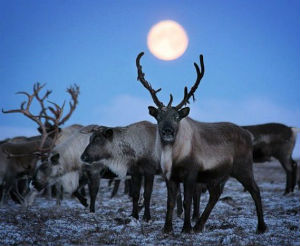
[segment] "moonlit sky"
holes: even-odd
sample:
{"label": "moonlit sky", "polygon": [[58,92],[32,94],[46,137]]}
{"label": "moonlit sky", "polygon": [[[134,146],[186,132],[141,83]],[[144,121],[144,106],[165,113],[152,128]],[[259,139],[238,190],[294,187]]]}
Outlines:
{"label": "moonlit sky", "polygon": [[[142,120],[154,121],[148,114],[147,105],[153,105],[149,94],[136,79],[137,75],[135,61],[137,54],[141,51],[146,51],[141,63],[147,79],[155,89],[162,87],[159,98],[167,104],[169,97],[169,93],[173,93],[175,104],[182,100],[184,85],[191,87],[196,78],[193,62],[199,63],[199,54],[203,53],[206,70],[204,77],[195,95],[197,100],[191,104],[191,118],[206,122],[229,121],[239,124],[256,124],[270,122],[279,122],[292,126],[300,127],[300,4],[299,0],[264,1],[258,0],[238,1],[153,1],[68,1],[64,0],[22,1],[0,0],[0,107],[6,109],[17,108],[25,98],[21,95],[15,95],[17,91],[31,91],[34,82],[46,83],[47,88],[54,90],[49,99],[60,104],[69,98],[64,89],[76,82],[81,88],[78,107],[66,125],[77,123],[86,125],[94,123],[108,126],[125,125]],[[147,34],[153,24],[166,19],[174,20],[184,27],[189,37],[189,45],[186,52],[179,59],[172,61],[157,60],[147,49]],[[0,113],[0,139],[21,135],[37,135],[35,123],[20,114],[4,114]],[[294,155],[300,157],[299,138]]]}

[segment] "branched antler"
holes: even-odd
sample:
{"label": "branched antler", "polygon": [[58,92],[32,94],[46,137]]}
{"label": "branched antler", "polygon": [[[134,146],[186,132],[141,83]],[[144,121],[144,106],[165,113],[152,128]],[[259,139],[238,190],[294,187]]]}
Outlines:
{"label": "branched antler", "polygon": [[193,86],[189,92],[188,91],[187,87],[184,88],[184,97],[182,101],[175,107],[177,110],[179,109],[186,104],[189,104],[189,101],[190,97],[193,97],[193,101],[194,99],[195,101],[194,94],[199,85],[202,78],[204,74],[205,69],[204,66],[203,55],[200,55],[200,59],[201,73],[197,64],[195,62],[194,65],[197,73],[197,77],[196,81]]}
{"label": "branched antler", "polygon": [[[76,107],[78,103],[79,88],[76,84],[67,89],[67,92],[71,95],[72,101],[70,104],[70,111],[66,116],[62,118],[65,104],[65,101],[62,106],[60,106],[53,102],[47,101],[53,105],[53,107],[50,106],[46,107],[45,105],[45,101],[53,91],[47,90],[43,97],[39,95],[45,84],[35,83],[33,87],[33,93],[31,94],[24,92],[17,92],[17,94],[23,94],[27,96],[27,100],[21,103],[20,109],[6,110],[2,109],[2,113],[21,113],[35,122],[39,125],[39,129],[41,132],[41,142],[38,151],[42,153],[49,153],[54,146],[57,137],[59,132],[59,126],[65,123],[69,119]],[[40,103],[41,109],[39,115],[35,115],[30,112],[31,105],[34,98]],[[53,134],[51,147],[45,147],[45,145],[47,138],[51,134]],[[54,116],[49,116],[46,111],[49,110]],[[49,124],[49,120],[52,121],[53,125]],[[52,130],[48,130],[49,125],[51,126]]]}
{"label": "branched antler", "polygon": [[40,97],[38,91],[39,93],[39,90],[45,86],[45,84],[41,87],[39,83],[38,83],[34,84],[34,85],[33,89],[35,93],[35,97],[39,103],[41,107],[40,116],[48,114],[46,112],[46,108],[44,104],[44,102],[49,96],[52,92],[51,90],[47,90],[44,96],[42,97]]}
{"label": "branched antler", "polygon": [[[33,93],[31,94],[21,91],[23,92],[18,92],[15,94],[23,94],[27,96],[27,101],[22,102],[20,108],[21,109],[6,110],[2,109],[3,114],[4,113],[21,113],[30,119],[37,123],[42,131],[41,143],[40,144],[39,151],[43,152],[45,151],[43,148],[45,144],[48,134],[42,121],[43,116],[45,112],[45,108],[43,102],[50,93],[47,92],[45,96],[41,98],[38,93],[44,88],[45,84],[41,85],[40,83],[36,83],[33,87]],[[37,98],[38,102],[39,100],[42,107],[43,106],[41,111],[39,115],[35,115],[30,112],[30,108],[33,100],[35,98]],[[25,106],[26,103],[26,108]]]}
{"label": "branched antler", "polygon": [[142,70],[142,66],[140,64],[140,60],[141,58],[144,54],[144,52],[139,53],[139,54],[136,59],[136,63],[138,75],[137,80],[139,80],[142,84],[150,93],[154,102],[157,106],[159,108],[160,108],[164,107],[163,103],[158,99],[156,93],[157,93],[162,90],[161,89],[161,88],[157,90],[154,90],[150,84],[145,79],[144,75],[145,75]]}
{"label": "branched antler", "polygon": [[[189,102],[190,97],[193,97],[193,101],[194,99],[195,101],[194,94],[204,74],[205,69],[204,68],[203,55],[200,55],[200,61],[201,71],[196,63],[194,63],[195,69],[196,67],[197,77],[196,81],[193,86],[189,92],[188,91],[187,87],[184,88],[184,97],[182,101],[174,108],[179,109],[186,104],[190,103]],[[162,89],[154,90],[149,83],[145,79],[144,75],[145,75],[142,70],[142,66],[140,64],[140,60],[141,58],[144,54],[144,52],[140,52],[136,59],[136,64],[138,72],[138,76],[137,78],[142,84],[150,93],[155,104],[160,108],[164,107],[164,104],[157,98],[156,93],[160,91]],[[171,107],[173,101],[173,97],[171,93],[170,96],[170,100],[168,104],[167,103],[167,107]]]}
{"label": "branched antler", "polygon": [[59,126],[63,124],[69,119],[76,107],[78,103],[78,96],[80,92],[79,87],[75,83],[74,86],[70,86],[67,90],[67,91],[71,96],[71,100],[73,100],[69,102],[70,109],[68,114],[66,114],[62,119],[65,103],[65,101],[62,106],[60,106],[53,102],[49,101],[47,101],[53,105],[53,107],[49,106],[48,108],[53,115],[53,116],[46,115],[44,116],[47,120],[51,120],[55,126]]}
{"label": "branched antler", "polygon": [[78,103],[78,96],[80,92],[79,86],[75,84],[73,85],[75,86],[70,86],[67,90],[67,91],[71,96],[73,102],[69,102],[70,110],[68,114],[63,118],[59,124],[60,125],[64,124],[70,117],[75,109]]}

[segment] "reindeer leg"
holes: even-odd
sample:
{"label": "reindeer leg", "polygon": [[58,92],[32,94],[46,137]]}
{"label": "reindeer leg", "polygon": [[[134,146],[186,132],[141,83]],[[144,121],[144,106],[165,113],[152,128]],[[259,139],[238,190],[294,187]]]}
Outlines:
{"label": "reindeer leg", "polygon": [[112,198],[116,195],[119,188],[120,183],[120,179],[115,179],[114,181],[114,185],[113,190],[111,194],[111,198]]}
{"label": "reindeer leg", "polygon": [[137,219],[139,219],[139,214],[138,216],[139,208],[138,203],[140,194],[141,184],[142,177],[141,176],[139,173],[135,172],[131,177],[132,177],[132,195],[133,207],[131,216]]}
{"label": "reindeer leg", "polygon": [[73,194],[80,202],[84,207],[87,207],[88,206],[87,199],[83,196],[81,195],[78,189],[77,190],[73,192]]}
{"label": "reindeer leg", "polygon": [[22,195],[20,194],[18,190],[17,183],[15,183],[9,190],[11,191],[9,192],[12,199],[13,200],[17,203],[19,204],[23,204],[24,203],[24,199]]}
{"label": "reindeer leg", "polygon": [[181,217],[181,216],[183,212],[182,198],[181,194],[180,183],[178,186],[178,190],[176,198],[177,210],[177,216],[180,217]]}
{"label": "reindeer leg", "polygon": [[195,180],[196,182],[195,178],[194,178],[189,175],[189,176],[185,178],[184,183],[184,200],[183,204],[184,210],[184,224],[182,230],[183,233],[190,233],[192,229],[191,222],[191,218],[190,214],[191,208],[192,199],[194,194]]}
{"label": "reindeer leg", "polygon": [[9,193],[10,197],[15,203],[22,204],[22,202],[20,198],[20,194],[18,193],[17,184],[17,179],[14,183],[9,186]]}
{"label": "reindeer leg", "polygon": [[124,190],[124,194],[129,194],[130,197],[131,195],[131,179],[126,179],[125,182]]}
{"label": "reindeer leg", "polygon": [[55,185],[57,193],[56,194],[56,204],[57,206],[61,206],[61,203],[63,199],[63,191],[64,193],[63,187],[60,183],[56,183]]}
{"label": "reindeer leg", "polygon": [[79,186],[76,191],[74,191],[72,195],[76,197],[84,207],[87,207],[88,205],[86,197],[85,185],[88,183],[88,179],[86,175],[82,175],[79,180]]}
{"label": "reindeer leg", "polygon": [[292,159],[292,158],[291,156],[290,160],[292,167],[292,182],[291,189],[292,189],[291,191],[293,192],[297,182],[297,162]]}
{"label": "reindeer leg", "polygon": [[216,184],[212,184],[208,185],[209,194],[210,194],[209,200],[206,206],[204,211],[194,227],[194,232],[199,232],[203,231],[204,226],[211,212],[218,200],[223,190],[224,185],[222,185],[221,180],[220,182]]}
{"label": "reindeer leg", "polygon": [[172,222],[173,210],[175,205],[176,197],[178,189],[178,183],[171,180],[166,180],[167,189],[168,193],[167,204],[167,210],[164,228],[163,231],[165,233],[169,233],[173,231]]}
{"label": "reindeer leg", "polygon": [[6,181],[5,180],[1,186],[2,186],[2,193],[1,202],[1,206],[2,206],[7,203],[8,199],[8,195],[10,191],[11,187],[11,184],[10,184]]}
{"label": "reindeer leg", "polygon": [[108,183],[108,187],[110,187],[112,184],[114,180],[114,178],[110,178],[112,179],[109,179]]}
{"label": "reindeer leg", "polygon": [[192,217],[193,221],[197,221],[200,216],[199,217],[200,207],[200,202],[202,190],[202,185],[198,183],[199,184],[196,184],[193,196],[193,215]]}
{"label": "reindeer leg", "polygon": [[88,185],[90,197],[90,212],[94,213],[95,211],[95,203],[97,195],[99,190],[100,180],[100,173],[97,171],[93,170],[89,170],[88,172],[87,170],[88,180]]}
{"label": "reindeer leg", "polygon": [[293,175],[293,171],[292,163],[289,158],[279,156],[278,159],[284,169],[286,173],[286,186],[284,194],[285,195],[289,193],[293,190],[292,185],[293,187],[293,179],[295,175]]}
{"label": "reindeer leg", "polygon": [[145,175],[144,178],[144,205],[145,207],[143,219],[147,222],[151,219],[150,210],[150,201],[153,188],[153,185],[154,175],[150,174],[151,175]]}
{"label": "reindeer leg", "polygon": [[0,186],[0,207],[4,206],[3,205],[3,203],[4,191],[2,183]]}
{"label": "reindeer leg", "polygon": [[246,175],[244,174],[236,177],[235,177],[244,187],[251,195],[255,203],[258,220],[257,232],[258,234],[263,233],[266,231],[267,227],[264,221],[263,214],[262,205],[261,200],[260,191],[254,179],[253,174]]}

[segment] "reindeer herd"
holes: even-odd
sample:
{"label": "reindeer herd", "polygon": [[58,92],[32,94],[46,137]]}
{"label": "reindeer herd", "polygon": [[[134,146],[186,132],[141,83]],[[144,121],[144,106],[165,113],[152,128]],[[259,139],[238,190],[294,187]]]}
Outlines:
{"label": "reindeer herd", "polygon": [[[27,101],[23,102],[19,109],[7,110],[2,109],[2,113],[21,113],[33,121],[38,125],[39,136],[10,138],[0,142],[0,190],[1,206],[6,206],[8,198],[30,207],[36,196],[50,190],[55,190],[58,205],[64,192],[70,193],[87,207],[88,203],[84,187],[88,185],[90,212],[95,212],[95,203],[101,178],[116,179],[117,177],[131,179],[128,183],[132,200],[132,217],[139,219],[139,202],[142,183],[144,183],[144,212],[143,219],[147,221],[151,220],[150,203],[155,175],[160,175],[165,179],[167,190],[167,207],[163,232],[168,233],[173,231],[172,223],[173,211],[176,204],[181,208],[180,189],[180,183],[183,183],[183,195],[184,221],[182,232],[186,233],[202,231],[211,212],[218,200],[229,177],[235,177],[251,195],[255,205],[258,220],[257,233],[262,233],[266,230],[260,192],[253,173],[253,162],[265,162],[275,158],[280,162],[286,173],[286,185],[284,194],[293,192],[297,181],[297,164],[291,157],[299,129],[275,123],[247,126],[238,126],[229,122],[209,123],[200,122],[188,117],[191,108],[186,106],[194,95],[204,75],[205,70],[203,56],[200,54],[200,67],[194,63],[197,75],[196,81],[189,91],[185,86],[183,100],[177,106],[172,106],[173,95],[166,105],[158,99],[157,94],[161,89],[155,90],[145,78],[140,62],[143,52],[137,56],[136,62],[138,78],[144,88],[148,90],[156,107],[148,106],[149,114],[156,119],[157,125],[147,121],[138,122],[122,127],[111,127],[95,125],[72,125],[62,129],[62,125],[70,118],[78,103],[79,88],[76,84],[66,90],[71,97],[68,114],[64,114],[65,103],[61,106],[48,100],[52,92],[47,90],[43,96],[39,95],[45,86],[38,83],[34,85],[32,94],[25,92],[19,92],[27,97]],[[201,216],[199,216],[199,206],[201,191],[205,189],[209,191],[209,200]],[[34,100],[40,107],[39,113],[32,113],[31,108]],[[197,220],[193,228],[191,224],[191,203],[194,203],[193,218]]]}

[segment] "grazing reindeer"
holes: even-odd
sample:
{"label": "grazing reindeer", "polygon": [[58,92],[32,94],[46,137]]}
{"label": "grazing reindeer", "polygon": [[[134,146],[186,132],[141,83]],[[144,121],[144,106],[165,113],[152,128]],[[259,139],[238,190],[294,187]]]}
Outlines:
{"label": "grazing reindeer", "polygon": [[98,127],[92,130],[93,132],[89,144],[86,148],[81,157],[82,160],[88,163],[101,162],[113,172],[121,177],[125,177],[127,173],[131,176],[131,192],[133,204],[132,215],[134,218],[138,219],[139,208],[138,203],[140,194],[141,182],[143,176],[144,178],[144,205],[145,207],[143,219],[147,221],[151,220],[150,211],[150,200],[152,192],[154,175],[160,171],[158,160],[154,151],[156,126],[148,121],[143,121],[124,127],[116,127],[112,128],[104,127]]}
{"label": "grazing reindeer", "polygon": [[144,53],[142,52],[137,56],[136,63],[138,74],[138,79],[142,84],[150,93],[154,102],[158,108],[149,106],[149,114],[154,117],[157,121],[156,145],[157,153],[161,152],[160,164],[166,180],[168,194],[166,219],[164,227],[164,232],[168,233],[172,231],[172,217],[179,183],[183,181],[184,187],[184,223],[182,231],[186,233],[192,232],[190,217],[191,202],[194,191],[195,182],[206,183],[210,196],[209,201],[204,211],[193,229],[196,232],[202,231],[211,211],[217,202],[222,192],[224,183],[230,176],[236,178],[250,193],[255,203],[258,221],[257,233],[262,233],[267,229],[263,217],[263,213],[259,188],[254,180],[252,166],[252,145],[250,133],[236,125],[229,123],[204,123],[196,121],[188,117],[190,109],[187,107],[183,107],[194,94],[204,74],[204,64],[202,54],[200,57],[201,71],[196,63],[194,63],[197,74],[197,79],[190,91],[185,87],[183,100],[175,107],[171,106],[173,98],[170,94],[170,101],[166,107],[157,97],[156,93],[162,89],[154,90],[149,83],[145,80],[140,63],[140,59]]}
{"label": "grazing reindeer", "polygon": [[244,126],[241,126],[246,130],[250,131],[254,138],[253,141],[253,162],[263,162],[270,161],[272,156],[280,162],[286,173],[286,186],[284,194],[286,194],[293,191],[296,184],[297,174],[297,163],[292,159],[292,154],[295,144],[296,139],[296,135],[299,130],[298,128],[289,127],[285,125],[277,123],[270,123],[266,124]]}

